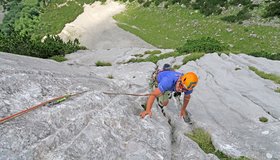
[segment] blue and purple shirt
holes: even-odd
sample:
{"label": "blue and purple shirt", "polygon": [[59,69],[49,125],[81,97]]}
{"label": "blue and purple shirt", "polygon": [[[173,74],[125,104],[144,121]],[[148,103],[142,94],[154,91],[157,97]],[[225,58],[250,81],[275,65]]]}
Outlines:
{"label": "blue and purple shirt", "polygon": [[[176,91],[176,83],[180,77],[181,76],[184,74],[179,72],[173,71],[168,70],[166,71],[162,71],[158,73],[157,77],[158,85],[159,90],[160,88],[161,93],[163,93],[167,91],[172,91],[170,92]],[[186,96],[187,95],[192,94],[193,90],[188,90],[190,91],[184,92]]]}

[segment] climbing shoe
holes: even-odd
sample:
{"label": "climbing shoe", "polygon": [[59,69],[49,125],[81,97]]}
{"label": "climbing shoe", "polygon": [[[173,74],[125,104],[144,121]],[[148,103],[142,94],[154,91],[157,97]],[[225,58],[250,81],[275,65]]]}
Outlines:
{"label": "climbing shoe", "polygon": [[186,123],[191,123],[191,120],[189,116],[187,115],[183,117],[183,118]]}
{"label": "climbing shoe", "polygon": [[181,96],[181,92],[174,92],[173,96],[175,97],[179,96],[180,97]]}
{"label": "climbing shoe", "polygon": [[163,70],[171,70],[171,65],[166,63],[165,65],[164,63]]}

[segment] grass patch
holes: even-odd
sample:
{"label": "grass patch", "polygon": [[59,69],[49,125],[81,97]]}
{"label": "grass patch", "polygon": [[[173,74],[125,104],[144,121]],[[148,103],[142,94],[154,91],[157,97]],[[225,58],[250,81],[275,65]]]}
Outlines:
{"label": "grass patch", "polygon": [[98,61],[94,64],[98,67],[105,66],[112,66],[112,64],[110,62]]}
{"label": "grass patch", "polygon": [[278,88],[274,90],[275,92],[280,93],[280,88]]}
{"label": "grass patch", "polygon": [[183,64],[185,64],[190,61],[194,61],[200,58],[206,54],[204,53],[193,53],[191,54],[186,56],[183,60]]}
{"label": "grass patch", "polygon": [[268,122],[268,119],[265,117],[261,117],[260,116],[259,121],[264,123]]}
{"label": "grass patch", "polygon": [[186,52],[184,53],[197,52],[202,52],[211,53],[217,51],[222,51],[227,47],[225,47],[217,40],[213,38],[209,37],[203,37],[199,39],[187,40],[181,47],[177,48],[177,51],[181,53]]}
{"label": "grass patch", "polygon": [[280,28],[278,27],[261,26],[255,25],[246,26],[238,24],[230,24],[222,20],[223,15],[211,15],[207,17],[200,13],[190,9],[182,7],[179,5],[171,5],[166,9],[157,7],[153,5],[147,8],[134,3],[127,7],[126,11],[114,17],[118,21],[118,26],[138,36],[147,42],[159,48],[172,48],[174,49],[182,46],[187,40],[200,39],[206,35],[215,39],[225,45],[229,45],[228,52],[235,53],[245,53],[258,52],[263,50],[269,53],[277,53],[280,49]]}
{"label": "grass patch", "polygon": [[[176,51],[175,52],[171,52],[159,55],[152,54],[146,58],[133,58],[131,59],[127,62],[125,63],[132,63],[147,62],[151,62],[156,64],[159,60],[165,59],[171,57],[177,57],[182,55],[186,55],[185,53],[180,53]],[[188,62],[193,60],[193,61],[198,59],[205,55],[205,53],[193,53],[188,55],[183,59],[183,64],[186,64]],[[181,67],[179,66],[177,66],[177,67]],[[176,65],[175,67],[176,69]]]}
{"label": "grass patch", "polygon": [[60,55],[56,55],[49,58],[58,62],[62,62],[67,60],[64,56]]}
{"label": "grass patch", "polygon": [[212,143],[211,137],[206,131],[201,128],[196,128],[190,133],[186,134],[186,136],[190,138],[197,143],[202,150],[206,153],[208,154],[209,153],[215,154],[219,159],[228,160],[250,160],[246,157],[242,156],[238,158],[234,158],[229,156],[218,150],[216,150]]}
{"label": "grass patch", "polygon": [[269,74],[259,70],[256,68],[251,66],[248,68],[256,73],[256,74],[265,79],[271,80],[275,82],[276,84],[280,84],[280,76],[273,74]]}
{"label": "grass patch", "polygon": [[140,62],[151,62],[156,64],[159,60],[164,59],[171,57],[176,57],[181,55],[183,55],[178,52],[170,52],[168,53],[163,54],[159,55],[153,54],[150,55],[146,58],[133,58],[131,59],[127,62],[125,63],[128,63],[133,62],[131,63]]}

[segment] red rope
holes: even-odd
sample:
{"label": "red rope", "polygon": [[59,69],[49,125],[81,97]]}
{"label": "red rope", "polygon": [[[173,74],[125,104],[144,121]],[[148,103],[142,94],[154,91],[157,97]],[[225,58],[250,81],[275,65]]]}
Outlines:
{"label": "red rope", "polygon": [[63,98],[67,98],[71,96],[73,96],[84,93],[85,92],[87,91],[82,92],[73,94],[69,94],[57,97],[46,101],[38,104],[34,106],[29,107],[29,108],[16,113],[9,116],[5,117],[1,119],[0,120],[0,124],[4,123],[5,122],[20,116],[33,110],[38,109],[38,108],[46,105],[52,102],[54,102],[58,100]]}

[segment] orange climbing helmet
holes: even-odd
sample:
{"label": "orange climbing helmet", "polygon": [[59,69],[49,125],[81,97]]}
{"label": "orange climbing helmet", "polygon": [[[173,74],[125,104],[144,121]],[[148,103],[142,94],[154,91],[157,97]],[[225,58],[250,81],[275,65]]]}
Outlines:
{"label": "orange climbing helmet", "polygon": [[185,89],[190,90],[191,90],[196,86],[198,82],[198,78],[196,74],[193,72],[189,72],[187,73],[182,76],[181,77],[181,82]]}

